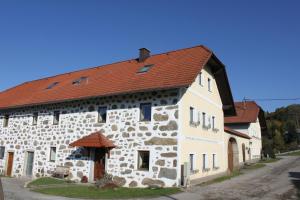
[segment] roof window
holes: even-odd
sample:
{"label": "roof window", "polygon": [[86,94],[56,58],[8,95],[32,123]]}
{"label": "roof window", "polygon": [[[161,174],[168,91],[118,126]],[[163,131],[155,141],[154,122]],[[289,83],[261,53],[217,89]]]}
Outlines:
{"label": "roof window", "polygon": [[155,64],[148,64],[150,65],[146,65],[140,68],[138,72],[139,73],[144,73],[149,71],[154,65]]}
{"label": "roof window", "polygon": [[84,77],[81,77],[77,79],[72,82],[73,85],[79,85],[84,82],[87,82],[88,78],[89,77],[82,76]]}
{"label": "roof window", "polygon": [[47,89],[51,89],[60,83],[58,82],[54,82],[50,84],[46,89],[49,90]]}

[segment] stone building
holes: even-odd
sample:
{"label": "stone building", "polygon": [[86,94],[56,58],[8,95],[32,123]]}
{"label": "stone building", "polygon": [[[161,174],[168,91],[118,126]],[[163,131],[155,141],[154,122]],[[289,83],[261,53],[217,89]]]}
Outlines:
{"label": "stone building", "polygon": [[50,176],[61,166],[69,169],[68,178],[79,181],[85,176],[91,182],[102,177],[105,172],[113,175],[113,180],[121,186],[132,187],[145,187],[149,185],[176,186],[199,179],[225,173],[244,162],[241,155],[243,144],[248,148],[250,137],[243,133],[224,127],[224,117],[236,115],[235,108],[225,68],[212,51],[203,46],[189,48],[153,55],[146,49],[142,47],[138,58],[64,74],[24,83],[0,93],[0,169],[3,174],[16,177],[27,176],[33,177]]}

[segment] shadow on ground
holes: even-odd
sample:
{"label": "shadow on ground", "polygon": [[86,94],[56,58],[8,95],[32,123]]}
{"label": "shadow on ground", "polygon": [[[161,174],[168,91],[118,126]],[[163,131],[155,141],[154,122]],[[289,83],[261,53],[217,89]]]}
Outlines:
{"label": "shadow on ground", "polygon": [[289,176],[292,178],[291,181],[297,190],[297,195],[300,200],[300,172],[289,172]]}

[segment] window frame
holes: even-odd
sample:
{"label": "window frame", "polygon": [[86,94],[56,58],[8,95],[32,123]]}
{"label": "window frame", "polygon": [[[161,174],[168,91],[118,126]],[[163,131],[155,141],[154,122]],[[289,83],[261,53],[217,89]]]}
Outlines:
{"label": "window frame", "polygon": [[212,92],[211,84],[211,80],[212,79],[208,78],[208,91],[211,92]]}
{"label": "window frame", "polygon": [[199,80],[198,81],[200,86],[203,86],[203,73],[201,71],[199,74]]}
{"label": "window frame", "polygon": [[216,169],[218,167],[217,164],[217,154],[215,153],[212,154],[212,159],[213,163],[211,164],[213,164],[213,168]]}
{"label": "window frame", "polygon": [[0,160],[3,160],[5,156],[5,146],[0,146]]}
{"label": "window frame", "polygon": [[60,111],[54,111],[53,116],[53,125],[59,125],[60,121]]}
{"label": "window frame", "polygon": [[[149,171],[150,169],[150,150],[138,150],[137,153],[137,170],[142,171]],[[148,155],[148,167],[140,167],[143,166],[143,161],[144,161],[142,157],[141,156],[139,155],[147,153]],[[142,163],[139,162],[142,160]],[[141,157],[141,159],[139,158]]]}
{"label": "window frame", "polygon": [[[144,103],[140,103],[139,109],[140,111],[139,121],[142,122],[148,122],[152,121],[152,103],[150,102],[146,102]],[[142,107],[144,106],[148,106],[146,105],[150,105],[150,119],[146,118],[142,111],[143,111]]]}
{"label": "window frame", "polygon": [[194,153],[190,153],[189,156],[190,169],[189,169],[192,173],[195,169],[195,154]]}
{"label": "window frame", "polygon": [[10,116],[11,115],[7,114],[5,116],[4,114],[3,123],[3,127],[8,127],[9,126],[9,122]]}
{"label": "window frame", "polygon": [[[99,106],[97,112],[98,112],[98,116],[96,117],[98,117],[97,122],[100,123],[106,123],[107,119],[107,115],[108,107],[106,106]],[[100,113],[100,109],[104,109],[103,110],[105,109],[105,120],[103,120],[101,114]],[[100,119],[101,116],[101,121]]]}
{"label": "window frame", "polygon": [[194,121],[194,116],[195,108],[191,106],[190,107],[190,123],[193,123]]}
{"label": "window frame", "polygon": [[203,153],[202,156],[202,169],[205,170],[208,168],[208,162],[207,164],[208,158],[206,153]]}
{"label": "window frame", "polygon": [[[57,149],[56,146],[52,146],[50,147],[49,158],[49,162],[56,162]],[[55,149],[54,153],[55,151],[54,159],[52,159],[52,149]]]}
{"label": "window frame", "polygon": [[202,123],[203,127],[205,127],[207,123],[206,122],[206,113],[204,112],[202,112]]}
{"label": "window frame", "polygon": [[212,128],[213,130],[216,129],[215,122],[215,116],[212,116]]}
{"label": "window frame", "polygon": [[38,112],[34,112],[36,113],[33,113],[33,118],[32,125],[35,126],[38,124]]}

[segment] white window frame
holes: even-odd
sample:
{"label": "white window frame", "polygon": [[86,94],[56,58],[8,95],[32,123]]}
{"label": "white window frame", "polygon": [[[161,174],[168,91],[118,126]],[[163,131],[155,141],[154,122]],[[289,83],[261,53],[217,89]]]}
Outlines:
{"label": "white window frame", "polygon": [[219,168],[218,165],[218,157],[216,153],[213,153],[212,156],[212,161],[213,169],[218,169]]}
{"label": "white window frame", "polygon": [[195,108],[191,106],[190,107],[190,123],[193,123],[194,121],[194,116]]}
{"label": "white window frame", "polygon": [[208,80],[208,91],[211,92],[212,92],[212,83],[211,78],[206,79]]}
{"label": "white window frame", "polygon": [[[56,162],[57,152],[57,147],[55,146],[50,146],[49,153],[49,161],[52,162]],[[55,152],[54,161],[52,158],[52,148],[55,148]]]}
{"label": "white window frame", "polygon": [[[196,170],[196,154],[194,153],[189,153],[189,157],[190,169],[188,169],[192,172]],[[191,161],[191,154],[193,159],[191,164]]]}
{"label": "white window frame", "polygon": [[207,153],[203,153],[202,156],[202,168],[203,170],[207,170],[209,165],[208,154]]}

